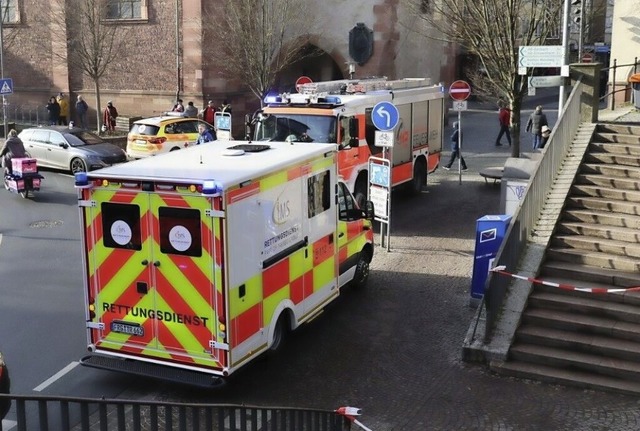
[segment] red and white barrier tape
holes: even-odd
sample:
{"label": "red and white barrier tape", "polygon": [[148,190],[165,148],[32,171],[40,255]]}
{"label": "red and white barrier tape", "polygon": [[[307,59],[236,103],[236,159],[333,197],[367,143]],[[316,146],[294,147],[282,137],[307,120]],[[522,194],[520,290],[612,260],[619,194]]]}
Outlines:
{"label": "red and white barrier tape", "polygon": [[359,416],[361,413],[361,409],[353,407],[339,407],[335,412],[345,417],[365,431],[373,431],[367,427],[356,419],[355,416]]}
{"label": "red and white barrier tape", "polygon": [[625,292],[636,291],[640,291],[640,286],[636,286],[627,288],[589,288],[576,286],[568,284],[550,282],[533,278],[510,273],[506,271],[506,266],[498,266],[491,269],[492,272],[511,277],[516,279],[523,280],[538,284],[559,288],[565,290],[576,291],[600,294]]}

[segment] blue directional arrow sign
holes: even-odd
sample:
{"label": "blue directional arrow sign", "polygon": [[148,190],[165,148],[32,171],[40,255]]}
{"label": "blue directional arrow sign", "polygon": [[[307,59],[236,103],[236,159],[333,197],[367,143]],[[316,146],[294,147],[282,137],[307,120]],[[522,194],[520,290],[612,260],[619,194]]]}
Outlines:
{"label": "blue directional arrow sign", "polygon": [[13,92],[13,83],[11,78],[3,78],[5,79],[0,79],[0,95],[12,94]]}
{"label": "blue directional arrow sign", "polygon": [[396,106],[389,102],[378,102],[373,108],[371,115],[373,124],[378,130],[385,131],[393,130],[397,126],[399,119],[399,112]]}

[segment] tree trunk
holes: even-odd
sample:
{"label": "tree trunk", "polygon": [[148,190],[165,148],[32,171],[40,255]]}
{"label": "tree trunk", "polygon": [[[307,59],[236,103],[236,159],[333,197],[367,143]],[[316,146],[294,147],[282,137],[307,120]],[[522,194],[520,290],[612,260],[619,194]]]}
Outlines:
{"label": "tree trunk", "polygon": [[509,99],[510,106],[511,112],[511,122],[512,126],[511,131],[512,144],[511,153],[511,157],[520,158],[521,138],[520,140],[521,134],[520,125],[521,119],[522,97],[518,95],[512,95]]}
{"label": "tree trunk", "polygon": [[93,79],[94,82],[95,92],[96,108],[97,132],[99,135],[101,131],[102,119],[102,111],[101,104],[100,89],[99,78],[95,77]]}

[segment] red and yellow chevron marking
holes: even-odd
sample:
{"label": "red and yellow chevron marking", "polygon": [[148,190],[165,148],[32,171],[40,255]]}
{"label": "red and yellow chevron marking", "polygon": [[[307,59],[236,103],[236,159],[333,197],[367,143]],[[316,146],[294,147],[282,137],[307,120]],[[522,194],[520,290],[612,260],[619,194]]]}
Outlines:
{"label": "red and yellow chevron marking", "polygon": [[[211,351],[210,340],[225,343],[225,335],[218,327],[218,322],[225,322],[224,295],[223,291],[221,227],[219,220],[204,216],[204,210],[212,204],[197,194],[157,193],[151,194],[113,187],[95,189],[90,193],[85,190],[85,198],[93,199],[99,204],[95,207],[85,208],[90,299],[96,299],[96,320],[105,323],[105,331],[92,330],[92,339],[102,348],[216,368],[226,366],[227,357]],[[158,208],[163,206],[201,210],[201,224],[202,256],[198,257],[160,253]],[[100,205],[103,202],[137,205],[140,210],[140,233],[142,245],[139,251],[126,249],[105,247],[103,240],[102,215]],[[110,325],[114,319],[139,324],[144,328],[144,337],[111,332]],[[138,283],[146,283],[147,293],[138,291]],[[212,203],[215,209],[220,208],[221,200],[217,197]],[[160,265],[141,264],[144,259],[151,263],[152,259]]]}

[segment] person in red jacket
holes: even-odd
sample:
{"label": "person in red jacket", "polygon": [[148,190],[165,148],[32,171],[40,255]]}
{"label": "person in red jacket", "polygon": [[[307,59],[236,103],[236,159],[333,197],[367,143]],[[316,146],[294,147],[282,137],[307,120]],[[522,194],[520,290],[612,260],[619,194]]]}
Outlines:
{"label": "person in red jacket", "polygon": [[106,132],[110,134],[115,130],[116,123],[116,119],[118,116],[117,110],[111,101],[109,101],[106,107],[103,112],[103,127]]}
{"label": "person in red jacket", "polygon": [[509,146],[511,146],[510,125],[510,110],[507,108],[505,103],[501,103],[499,110],[499,118],[500,130],[495,143],[496,146],[501,146],[501,139],[504,133],[506,134],[506,138]]}
{"label": "person in red jacket", "polygon": [[211,125],[214,125],[215,115],[216,110],[214,104],[213,100],[209,100],[208,103],[207,107],[204,108],[201,112],[202,119]]}

